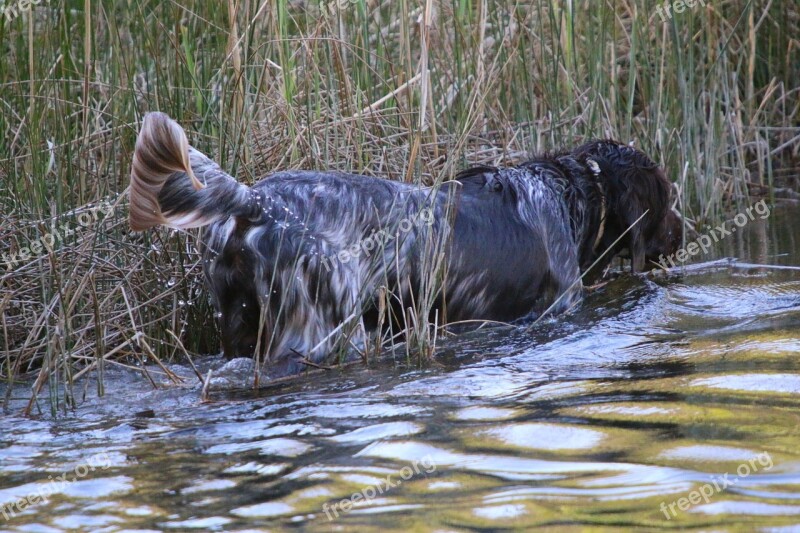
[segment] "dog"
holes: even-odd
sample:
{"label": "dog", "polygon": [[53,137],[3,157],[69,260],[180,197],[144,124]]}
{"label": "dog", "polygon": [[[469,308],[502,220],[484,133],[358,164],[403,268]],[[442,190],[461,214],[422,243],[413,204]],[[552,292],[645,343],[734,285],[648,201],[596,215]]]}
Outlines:
{"label": "dog", "polygon": [[130,226],[135,232],[161,225],[179,229],[205,227],[201,244],[205,278],[219,319],[224,355],[228,358],[256,356],[269,363],[277,375],[296,373],[309,364],[320,364],[344,342],[358,342],[359,334],[345,335],[345,330],[367,332],[386,327],[385,314],[402,325],[409,307],[423,308],[438,324],[474,320],[515,322],[563,312],[579,302],[585,279],[597,277],[616,256],[627,250],[633,272],[643,272],[658,256],[674,253],[682,242],[683,222],[672,208],[672,188],[662,169],[641,151],[612,140],[592,141],[568,152],[548,154],[512,168],[473,167],[435,189],[360,175],[323,171],[287,171],[274,173],[250,187],[236,181],[206,156],[189,145],[184,129],[162,112],[146,114],[135,146],[130,183]]}

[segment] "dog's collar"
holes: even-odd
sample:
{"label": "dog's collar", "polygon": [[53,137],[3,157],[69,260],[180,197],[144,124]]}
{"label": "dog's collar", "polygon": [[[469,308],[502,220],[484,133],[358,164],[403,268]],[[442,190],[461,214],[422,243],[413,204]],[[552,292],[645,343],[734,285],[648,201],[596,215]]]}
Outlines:
{"label": "dog's collar", "polygon": [[[595,183],[596,184],[601,201],[601,209],[598,233],[597,234],[592,249],[592,253],[596,252],[604,235],[607,211],[606,198],[602,184],[600,180],[596,179]],[[599,178],[601,170],[596,161],[589,159],[587,163],[589,167],[595,175],[596,178]]]}

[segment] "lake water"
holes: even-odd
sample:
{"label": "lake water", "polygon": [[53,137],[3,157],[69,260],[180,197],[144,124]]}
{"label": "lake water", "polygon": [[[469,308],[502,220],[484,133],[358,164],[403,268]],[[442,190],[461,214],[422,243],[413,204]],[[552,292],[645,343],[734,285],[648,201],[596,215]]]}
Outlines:
{"label": "lake water", "polygon": [[[0,530],[39,532],[72,530],[369,531],[486,531],[549,528],[570,531],[684,529],[712,531],[800,531],[800,269],[762,268],[756,265],[794,266],[800,264],[800,208],[775,208],[767,221],[752,221],[695,262],[737,257],[670,276],[621,277],[589,295],[573,313],[540,323],[532,331],[501,329],[474,332],[441,342],[434,361],[421,368],[398,359],[310,376],[257,391],[215,392],[203,403],[199,381],[185,365],[170,367],[186,378],[183,386],[163,386],[157,391],[141,375],[110,369],[105,386],[112,393],[99,400],[91,382],[79,409],[57,419],[5,416],[0,424]],[[12,413],[20,413],[29,386],[12,391]],[[217,357],[199,361],[203,368],[221,364]]]}

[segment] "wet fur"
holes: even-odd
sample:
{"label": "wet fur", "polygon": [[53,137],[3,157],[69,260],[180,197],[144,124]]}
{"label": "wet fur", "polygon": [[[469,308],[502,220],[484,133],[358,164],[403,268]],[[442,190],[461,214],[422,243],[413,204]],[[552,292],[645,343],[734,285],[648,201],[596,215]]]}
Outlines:
{"label": "wet fur", "polygon": [[[435,190],[371,177],[334,172],[294,171],[276,173],[249,187],[235,181],[206,156],[188,146],[182,129],[164,114],[153,113],[146,116],[134,156],[131,189],[131,228],[141,230],[161,224],[178,228],[206,226],[202,241],[205,275],[219,318],[226,357],[261,355],[270,361],[277,374],[298,372],[304,359],[320,364],[338,348],[342,335],[331,334],[343,325],[363,324],[356,332],[378,328],[381,287],[388,288],[388,303],[396,318],[421,297],[424,286],[435,293],[438,318],[450,322],[474,319],[509,321],[538,317],[546,311],[560,313],[577,303],[582,291],[581,274],[596,276],[622,249],[629,249],[634,272],[643,270],[650,259],[674,252],[680,244],[682,223],[670,208],[670,185],[660,168],[643,153],[615,141],[594,141],[569,152],[546,155],[512,168],[475,167]],[[344,252],[380,233],[396,236],[379,248],[348,259]],[[643,214],[643,219],[603,258],[602,254]],[[408,229],[407,218],[418,221]],[[420,223],[422,213],[433,214]],[[442,272],[430,272],[439,263]]]}

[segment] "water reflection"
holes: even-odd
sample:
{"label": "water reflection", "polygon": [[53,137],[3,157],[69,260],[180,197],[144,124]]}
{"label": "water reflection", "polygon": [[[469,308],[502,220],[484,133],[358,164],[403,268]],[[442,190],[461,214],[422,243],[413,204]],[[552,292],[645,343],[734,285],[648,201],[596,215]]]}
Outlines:
{"label": "water reflection", "polygon": [[[202,403],[190,369],[175,365],[170,369],[186,377],[189,385],[155,390],[137,377],[110,368],[108,388],[125,391],[103,400],[90,396],[75,415],[57,421],[5,418],[0,436],[0,502],[7,502],[0,528],[14,531],[101,530],[198,530],[441,531],[549,528],[608,528],[797,531],[800,527],[800,296],[800,272],[719,263],[716,268],[688,270],[684,275],[648,278],[622,277],[589,296],[572,315],[544,322],[532,332],[498,328],[445,340],[435,362],[420,370],[386,360],[370,368],[356,367],[258,391],[216,392],[211,403]],[[721,245],[706,261],[733,255],[752,264],[798,265],[796,218],[800,210],[775,210],[768,223],[754,222]],[[107,454],[110,466],[65,484],[42,501],[9,508],[99,452]],[[738,477],[736,483],[667,518],[661,509],[727,474]],[[737,474],[742,465],[750,465],[747,476]],[[757,461],[767,453],[772,467]]]}

